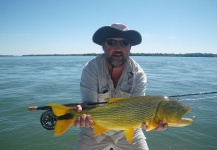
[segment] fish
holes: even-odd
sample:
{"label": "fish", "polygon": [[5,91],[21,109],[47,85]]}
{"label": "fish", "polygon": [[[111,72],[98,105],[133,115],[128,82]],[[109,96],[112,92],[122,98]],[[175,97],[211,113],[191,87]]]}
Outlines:
{"label": "fish", "polygon": [[141,127],[144,122],[147,126],[146,131],[154,130],[158,125],[159,121],[162,121],[163,123],[167,123],[169,127],[181,127],[190,125],[194,121],[189,118],[182,118],[185,114],[191,111],[191,108],[175,99],[162,96],[137,96],[139,97],[121,98],[107,98],[107,104],[102,106],[98,106],[93,108],[85,109],[78,113],[74,108],[52,103],[49,105],[57,119],[54,131],[54,136],[58,136],[62,134],[68,130],[74,123],[76,119],[84,114],[89,114],[93,123],[93,132],[95,137],[109,130],[123,130],[126,138],[129,143],[131,143],[133,139],[134,135],[134,130]]}

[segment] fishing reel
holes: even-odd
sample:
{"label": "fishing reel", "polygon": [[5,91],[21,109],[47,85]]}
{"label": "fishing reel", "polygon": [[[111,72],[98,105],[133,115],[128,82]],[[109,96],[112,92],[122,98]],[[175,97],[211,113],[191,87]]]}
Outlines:
{"label": "fishing reel", "polygon": [[40,118],[40,122],[42,126],[43,127],[48,130],[54,130],[57,120],[56,116],[54,115],[53,111],[49,110],[48,110],[43,113],[42,114]]}

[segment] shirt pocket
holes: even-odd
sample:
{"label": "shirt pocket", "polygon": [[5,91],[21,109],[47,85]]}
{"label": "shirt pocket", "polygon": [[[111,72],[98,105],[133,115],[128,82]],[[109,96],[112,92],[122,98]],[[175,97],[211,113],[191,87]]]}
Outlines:
{"label": "shirt pocket", "polygon": [[111,98],[111,91],[107,91],[106,93],[98,94],[98,102],[106,102],[106,98]]}
{"label": "shirt pocket", "polygon": [[127,93],[131,93],[133,87],[133,83],[130,83],[129,85],[128,80],[124,80],[121,85],[119,89],[124,92]]}
{"label": "shirt pocket", "polygon": [[131,97],[132,94],[122,91],[120,91],[120,94],[122,98],[127,98]]}

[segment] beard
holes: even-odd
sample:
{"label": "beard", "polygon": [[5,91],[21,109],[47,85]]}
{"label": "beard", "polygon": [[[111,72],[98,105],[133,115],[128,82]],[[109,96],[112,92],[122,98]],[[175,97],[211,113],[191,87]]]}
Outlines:
{"label": "beard", "polygon": [[114,54],[113,52],[111,56],[106,55],[108,56],[106,56],[108,62],[114,67],[118,67],[123,65],[126,61],[128,58],[128,57],[125,58],[123,53],[121,52],[114,52]]}

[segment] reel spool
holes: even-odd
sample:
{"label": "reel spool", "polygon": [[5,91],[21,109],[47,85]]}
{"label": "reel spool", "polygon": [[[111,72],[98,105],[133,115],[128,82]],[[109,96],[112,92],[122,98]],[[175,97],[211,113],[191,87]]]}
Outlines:
{"label": "reel spool", "polygon": [[51,110],[48,110],[43,113],[42,114],[40,118],[40,120],[42,127],[43,127],[48,130],[54,130],[57,120],[56,116],[54,114]]}

